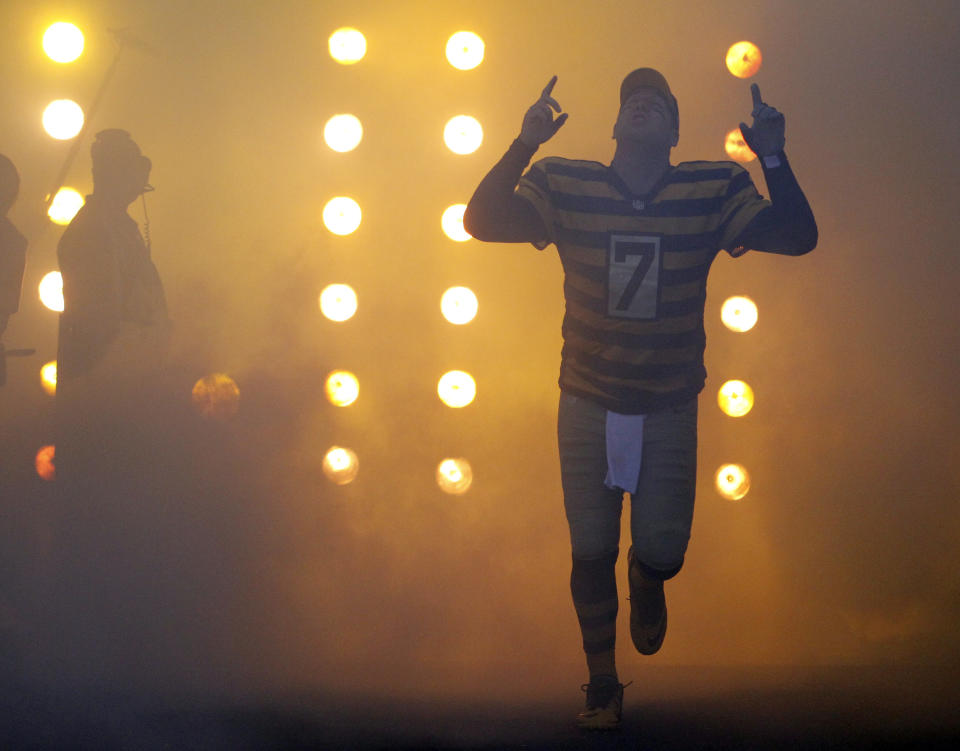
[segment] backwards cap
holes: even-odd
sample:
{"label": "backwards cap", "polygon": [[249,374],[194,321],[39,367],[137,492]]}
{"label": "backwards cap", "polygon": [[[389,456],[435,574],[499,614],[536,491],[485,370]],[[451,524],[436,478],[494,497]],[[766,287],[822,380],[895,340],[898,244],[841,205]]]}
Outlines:
{"label": "backwards cap", "polygon": [[672,113],[674,125],[679,130],[679,117],[677,100],[672,93],[664,76],[657,70],[650,68],[639,68],[628,74],[622,82],[620,90],[620,107],[637,90],[641,88],[652,88],[659,92],[665,99]]}

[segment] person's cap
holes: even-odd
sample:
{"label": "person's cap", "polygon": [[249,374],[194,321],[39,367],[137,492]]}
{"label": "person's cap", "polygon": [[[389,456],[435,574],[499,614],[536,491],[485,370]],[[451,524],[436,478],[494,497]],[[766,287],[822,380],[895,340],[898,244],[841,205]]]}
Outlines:
{"label": "person's cap", "polygon": [[[143,155],[140,148],[126,130],[113,128],[100,131],[96,135],[95,140],[91,146],[91,156],[95,181],[98,175],[122,173],[126,173],[132,170],[140,171],[144,170],[148,175],[151,165],[150,160]],[[146,186],[146,190],[152,190],[151,186]]]}
{"label": "person's cap", "polygon": [[637,90],[641,88],[652,88],[662,94],[672,112],[675,127],[679,128],[679,117],[677,100],[672,93],[664,76],[657,70],[650,68],[639,68],[631,72],[624,78],[620,88],[620,106],[622,107],[628,98]]}

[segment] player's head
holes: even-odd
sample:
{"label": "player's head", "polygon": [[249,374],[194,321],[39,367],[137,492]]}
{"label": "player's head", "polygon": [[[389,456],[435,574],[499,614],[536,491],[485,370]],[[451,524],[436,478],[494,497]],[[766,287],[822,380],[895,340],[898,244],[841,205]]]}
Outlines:
{"label": "player's head", "polygon": [[109,129],[98,132],[91,148],[94,193],[107,194],[129,203],[146,191],[151,190],[148,181],[152,164],[125,130]]}
{"label": "player's head", "polygon": [[639,68],[628,74],[622,82],[620,89],[620,107],[613,135],[614,139],[647,140],[663,140],[668,147],[676,146],[679,139],[679,115],[677,101],[672,93],[664,76],[659,72],[651,68]]}
{"label": "player's head", "polygon": [[15,201],[18,195],[20,182],[20,176],[14,164],[9,158],[0,153],[0,217],[5,216]]}

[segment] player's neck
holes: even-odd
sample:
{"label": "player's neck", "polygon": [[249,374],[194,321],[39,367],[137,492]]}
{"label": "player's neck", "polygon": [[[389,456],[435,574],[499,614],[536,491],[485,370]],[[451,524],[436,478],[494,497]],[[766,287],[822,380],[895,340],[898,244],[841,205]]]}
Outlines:
{"label": "player's neck", "polygon": [[642,195],[649,192],[670,167],[669,150],[661,147],[625,141],[618,141],[615,153],[611,162],[611,167],[634,193]]}

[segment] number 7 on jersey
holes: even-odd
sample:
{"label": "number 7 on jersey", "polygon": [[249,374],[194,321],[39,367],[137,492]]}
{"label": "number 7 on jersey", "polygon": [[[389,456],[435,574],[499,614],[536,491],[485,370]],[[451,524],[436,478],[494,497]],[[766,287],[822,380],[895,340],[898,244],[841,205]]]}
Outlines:
{"label": "number 7 on jersey", "polygon": [[611,235],[608,263],[608,316],[635,319],[655,319],[657,315],[657,306],[659,295],[660,247],[660,236],[637,236]]}

